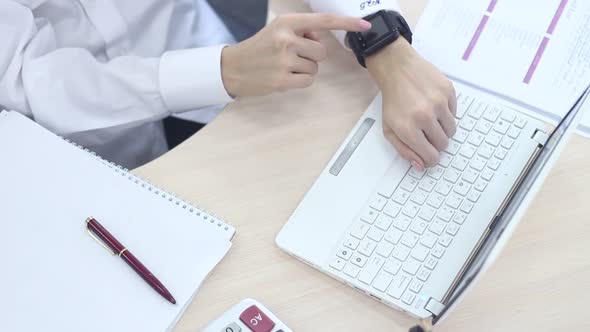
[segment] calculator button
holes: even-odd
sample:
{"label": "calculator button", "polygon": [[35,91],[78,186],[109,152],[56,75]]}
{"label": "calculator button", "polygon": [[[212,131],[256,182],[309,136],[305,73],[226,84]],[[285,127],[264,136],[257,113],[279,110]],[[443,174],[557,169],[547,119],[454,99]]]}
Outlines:
{"label": "calculator button", "polygon": [[275,327],[275,323],[255,305],[252,305],[243,312],[240,316],[240,320],[250,328],[254,332],[269,332]]}
{"label": "calculator button", "polygon": [[241,332],[242,330],[242,329],[239,325],[234,322],[222,329],[221,332]]}

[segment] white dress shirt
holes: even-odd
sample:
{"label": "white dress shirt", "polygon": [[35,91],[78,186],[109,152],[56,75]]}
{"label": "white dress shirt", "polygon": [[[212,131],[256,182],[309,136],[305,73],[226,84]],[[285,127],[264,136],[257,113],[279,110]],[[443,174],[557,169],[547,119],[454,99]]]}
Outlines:
{"label": "white dress shirt", "polygon": [[[233,101],[225,90],[221,77],[221,52],[228,34],[217,17],[204,0],[144,0],[140,1],[90,0],[5,0],[0,2],[0,88],[0,107],[19,111],[56,133],[67,137],[107,158],[130,168],[140,165],[164,153],[168,149],[160,120],[167,116]],[[346,15],[363,16],[384,8],[398,8],[394,0],[348,1],[334,0],[309,0],[310,6],[317,12],[332,12]],[[218,42],[222,45],[199,47]],[[338,33],[339,40],[343,40],[343,33]]]}

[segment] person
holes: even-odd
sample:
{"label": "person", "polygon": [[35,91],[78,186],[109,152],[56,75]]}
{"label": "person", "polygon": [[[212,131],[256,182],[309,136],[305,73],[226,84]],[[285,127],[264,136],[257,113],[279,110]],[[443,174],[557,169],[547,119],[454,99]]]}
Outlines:
{"label": "person", "polygon": [[[361,18],[380,9],[399,9],[395,0],[346,1],[330,0],[307,0],[314,13],[281,15],[265,27],[266,2],[257,0],[147,0],[143,1],[7,0],[0,3],[0,31],[3,37],[0,49],[0,106],[21,112],[47,128],[84,146],[111,160],[130,168],[142,165],[168,150],[162,120],[172,115],[203,123],[212,119],[218,111],[202,108],[229,103],[237,97],[264,95],[275,92],[312,86],[320,62],[326,58],[326,49],[317,37],[320,30],[364,31],[371,26]],[[454,114],[456,101],[452,84],[431,64],[418,55],[407,41],[401,38],[366,59],[366,66],[383,93],[383,134],[413,166],[421,169],[435,164],[455,130]],[[339,40],[343,42],[343,33],[338,33]]]}

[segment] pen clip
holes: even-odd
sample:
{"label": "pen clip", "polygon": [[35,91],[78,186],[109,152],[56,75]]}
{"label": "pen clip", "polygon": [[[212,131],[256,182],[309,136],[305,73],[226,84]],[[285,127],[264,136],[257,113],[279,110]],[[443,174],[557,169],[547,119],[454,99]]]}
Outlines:
{"label": "pen clip", "polygon": [[91,217],[90,217],[86,219],[86,229],[89,235],[97,242],[108,251],[111,255],[115,256],[117,254],[110,248],[101,240],[91,231],[89,227],[89,222],[94,219]]}

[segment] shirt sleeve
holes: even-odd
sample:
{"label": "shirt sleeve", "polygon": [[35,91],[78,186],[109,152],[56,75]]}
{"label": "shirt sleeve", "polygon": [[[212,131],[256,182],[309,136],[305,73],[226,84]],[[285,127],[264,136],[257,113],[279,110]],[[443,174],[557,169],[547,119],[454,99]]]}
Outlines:
{"label": "shirt sleeve", "polygon": [[[314,12],[323,13],[332,13],[344,16],[364,17],[383,9],[390,10],[400,11],[400,8],[396,0],[349,0],[345,1],[341,0],[306,0],[306,1]],[[332,31],[340,43],[346,47],[345,40],[346,31]]]}
{"label": "shirt sleeve", "polygon": [[54,132],[66,136],[70,134],[111,127],[136,126],[163,118],[172,113],[227,102],[231,100],[224,87],[221,78],[221,46],[167,52],[160,57],[121,56],[108,60],[96,58],[89,50],[82,48],[60,48],[51,27],[46,21],[35,19],[30,8],[12,1],[1,1],[0,6],[0,33],[3,37],[0,49],[0,106],[23,113]]}

